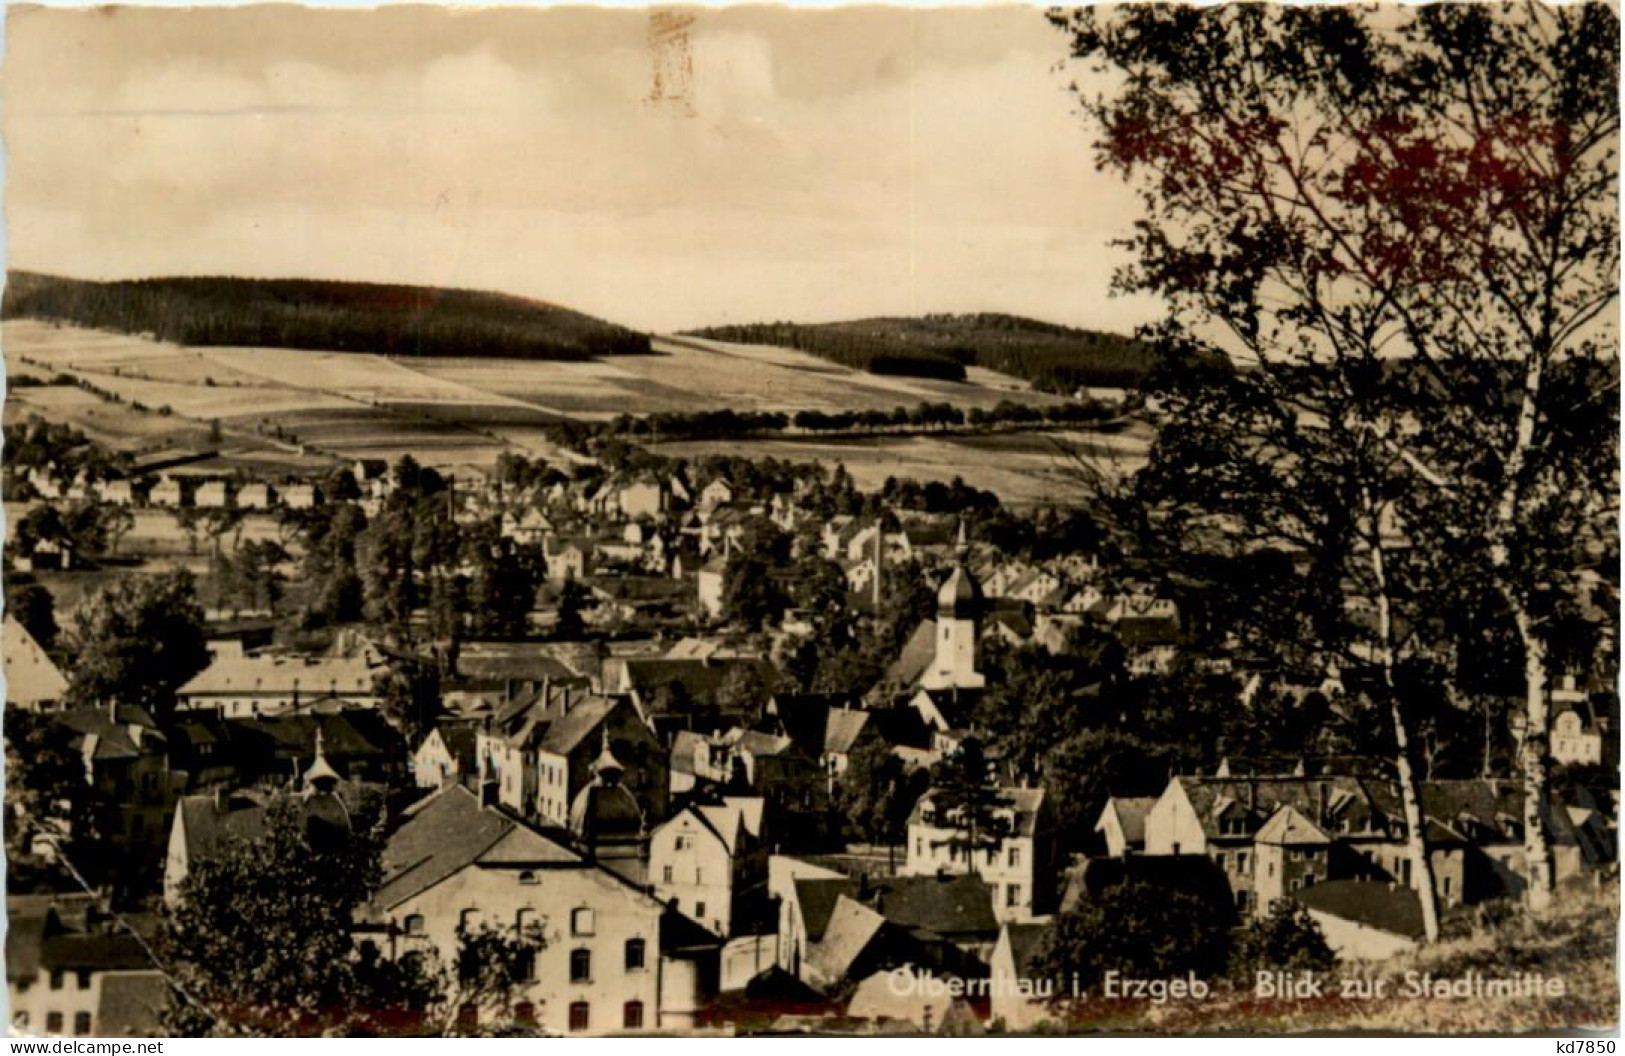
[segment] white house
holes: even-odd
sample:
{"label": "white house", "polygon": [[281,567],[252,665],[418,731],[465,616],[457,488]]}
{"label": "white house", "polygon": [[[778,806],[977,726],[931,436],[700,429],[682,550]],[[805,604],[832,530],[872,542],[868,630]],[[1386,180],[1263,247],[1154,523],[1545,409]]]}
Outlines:
{"label": "white house", "polygon": [[967,835],[954,825],[954,815],[937,810],[935,790],[928,790],[918,801],[908,820],[906,858],[901,875],[932,875],[940,872],[963,873],[974,870],[992,890],[994,911],[1000,922],[1024,922],[1049,911],[1055,870],[1053,832],[1043,789],[1003,788],[999,790],[1004,804],[999,810],[1008,831],[997,842],[973,849],[966,845]]}
{"label": "white house", "polygon": [[[665,1008],[686,1012],[703,1002],[701,973],[661,954],[662,906],[654,897],[499,809],[483,806],[475,792],[452,785],[410,808],[407,821],[390,838],[384,852],[384,879],[371,904],[387,957],[436,957],[444,963],[456,955],[458,928],[490,926],[515,935],[538,934],[547,939],[527,972],[529,979],[509,1013],[555,1035],[600,1035],[647,1032],[683,1026],[663,1018]],[[495,1010],[469,1008],[464,1014],[482,1018]]]}
{"label": "white house", "polygon": [[730,935],[737,882],[745,879],[754,856],[753,840],[745,813],[737,805],[725,804],[690,805],[653,831],[650,846],[649,876],[656,896],[723,938]]}
{"label": "white house", "polygon": [[44,650],[22,624],[8,612],[4,615],[3,648],[0,658],[5,673],[5,705],[32,711],[50,711],[62,707],[68,686],[66,678]]}

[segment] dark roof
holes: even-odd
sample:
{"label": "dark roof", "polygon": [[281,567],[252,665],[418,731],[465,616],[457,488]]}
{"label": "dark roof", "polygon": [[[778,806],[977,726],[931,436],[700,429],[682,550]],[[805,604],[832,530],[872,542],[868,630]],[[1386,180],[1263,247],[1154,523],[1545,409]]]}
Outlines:
{"label": "dark roof", "polygon": [[567,680],[575,678],[575,672],[554,656],[532,649],[526,650],[517,649],[471,653],[467,651],[460,653],[457,662],[458,683],[507,680],[532,681],[538,682],[544,679]]}
{"label": "dark roof", "polygon": [[612,716],[616,702],[607,698],[597,697],[575,706],[551,723],[540,741],[540,747],[556,754],[567,755],[573,751],[587,738],[596,731]]}
{"label": "dark roof", "polygon": [[1012,954],[1013,966],[1018,977],[1028,977],[1033,963],[1052,927],[1048,924],[1022,924],[1012,923],[1005,925],[1005,931],[1008,935]]}
{"label": "dark roof", "polygon": [[675,909],[668,907],[662,913],[660,920],[660,953],[667,954],[685,951],[690,952],[717,950],[724,943],[721,938]]}
{"label": "dark roof", "polygon": [[988,886],[975,875],[936,876],[889,877],[866,882],[858,878],[797,879],[796,893],[809,941],[821,940],[837,902],[843,895],[879,911],[888,921],[907,928],[928,930],[940,935],[993,934],[998,930]]}
{"label": "dark roof", "polygon": [[1309,909],[1355,922],[1381,931],[1419,939],[1424,933],[1422,912],[1418,895],[1406,886],[1366,880],[1337,880],[1315,884],[1291,895]]}
{"label": "dark roof", "polygon": [[177,818],[184,826],[187,856],[192,860],[210,855],[229,839],[256,840],[264,833],[265,806],[259,799],[232,793],[219,802],[211,795],[184,796],[176,805]]}
{"label": "dark roof", "polygon": [[390,836],[383,853],[383,881],[373,902],[386,910],[431,887],[482,858],[516,831],[525,836],[520,845],[504,851],[504,860],[535,861],[539,864],[573,864],[582,861],[575,853],[532,830],[500,810],[484,806],[476,794],[461,786],[449,786],[410,807],[408,820]]}
{"label": "dark roof", "polygon": [[100,999],[95,1019],[97,1036],[103,1038],[149,1038],[164,1034],[160,1018],[169,1003],[170,991],[168,982],[159,971],[112,972],[101,981]]}
{"label": "dark roof", "polygon": [[1126,797],[1115,796],[1108,798],[1107,809],[1115,809],[1126,841],[1131,844],[1142,845],[1145,839],[1144,827],[1146,817],[1157,801],[1157,797]]}

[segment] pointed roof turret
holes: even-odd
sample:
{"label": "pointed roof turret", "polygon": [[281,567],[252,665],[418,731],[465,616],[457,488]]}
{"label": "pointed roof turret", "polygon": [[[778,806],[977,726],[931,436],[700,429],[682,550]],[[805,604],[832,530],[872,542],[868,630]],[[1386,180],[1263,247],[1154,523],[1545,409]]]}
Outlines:
{"label": "pointed roof turret", "polygon": [[607,785],[617,783],[625,768],[614,756],[611,748],[609,730],[607,726],[602,730],[602,746],[600,754],[594,765],[594,775]]}
{"label": "pointed roof turret", "polygon": [[315,757],[312,764],[304,773],[304,782],[307,787],[323,792],[330,792],[342,779],[335,769],[330,765],[325,756],[323,731],[318,723],[315,734]]}

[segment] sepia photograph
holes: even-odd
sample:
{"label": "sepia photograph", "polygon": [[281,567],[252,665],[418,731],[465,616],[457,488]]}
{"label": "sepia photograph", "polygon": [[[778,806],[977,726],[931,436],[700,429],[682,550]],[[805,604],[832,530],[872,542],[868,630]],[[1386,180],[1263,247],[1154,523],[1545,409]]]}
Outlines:
{"label": "sepia photograph", "polygon": [[[4,146],[3,681],[6,1013],[13,1051],[158,1054],[169,1041],[78,1048],[75,1039],[358,1039],[1374,1036],[1595,1038],[1619,1036],[1620,17],[1617,3],[1435,2],[1083,6],[6,6],[0,85]],[[1559,1041],[1559,1052],[1612,1053],[1614,1042]]]}

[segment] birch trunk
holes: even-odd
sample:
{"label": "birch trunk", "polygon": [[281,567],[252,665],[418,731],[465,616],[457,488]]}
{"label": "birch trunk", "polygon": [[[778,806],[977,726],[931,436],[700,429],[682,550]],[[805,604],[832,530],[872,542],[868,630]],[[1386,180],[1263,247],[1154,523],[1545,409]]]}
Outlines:
{"label": "birch trunk", "polygon": [[1392,616],[1386,581],[1386,568],[1378,518],[1371,536],[1370,559],[1375,586],[1378,621],[1377,657],[1396,743],[1395,764],[1402,803],[1408,851],[1412,865],[1412,881],[1421,907],[1425,939],[1429,943],[1436,942],[1439,936],[1437,897],[1426,836],[1426,821],[1422,807],[1408,725],[1394,679],[1393,633]]}
{"label": "birch trunk", "polygon": [[1527,879],[1526,900],[1531,909],[1544,910],[1552,904],[1555,884],[1555,866],[1547,820],[1549,716],[1548,681],[1545,643],[1534,630],[1533,622],[1519,599],[1508,598],[1523,646],[1525,674],[1525,727],[1519,753],[1524,786],[1524,839]]}

